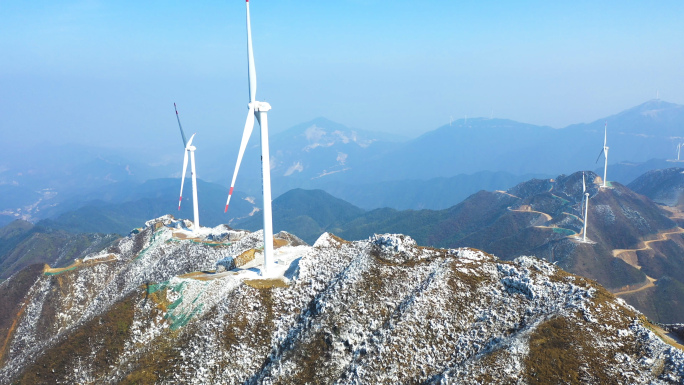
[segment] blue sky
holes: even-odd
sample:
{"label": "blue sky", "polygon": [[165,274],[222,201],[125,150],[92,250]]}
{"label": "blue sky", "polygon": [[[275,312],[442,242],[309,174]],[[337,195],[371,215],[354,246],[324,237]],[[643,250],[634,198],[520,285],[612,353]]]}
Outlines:
{"label": "blue sky", "polygon": [[[664,100],[684,104],[684,28],[681,24],[684,2],[577,1],[568,3],[541,1],[496,2],[343,0],[314,2],[251,0],[251,12],[258,81],[258,99],[272,103],[269,123],[275,132],[322,115],[351,127],[415,136],[448,123],[451,117],[493,116],[555,127],[599,119],[659,96]],[[247,110],[245,9],[243,0],[192,2],[166,1],[0,1],[0,130],[6,139],[29,144],[38,141],[82,143],[132,147],[180,145],[172,104],[177,101],[185,129],[216,144],[238,142]]]}

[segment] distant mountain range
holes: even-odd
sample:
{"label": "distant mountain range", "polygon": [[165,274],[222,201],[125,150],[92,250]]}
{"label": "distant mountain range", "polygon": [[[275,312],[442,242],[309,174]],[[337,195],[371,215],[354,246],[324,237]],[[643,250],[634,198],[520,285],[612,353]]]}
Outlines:
{"label": "distant mountain range", "polygon": [[[282,180],[287,189],[297,187],[326,189],[323,184],[327,181],[343,181],[349,184],[361,184],[385,181],[420,180],[486,171],[502,171],[517,175],[534,173],[552,175],[597,167],[595,160],[603,144],[604,122],[608,124],[609,159],[611,164],[622,162],[642,163],[655,158],[675,158],[677,139],[684,137],[684,107],[659,100],[651,100],[639,106],[588,124],[573,125],[560,129],[521,123],[509,120],[477,118],[440,127],[417,138],[403,142],[384,142],[380,140],[351,141],[354,131],[323,119],[318,119],[285,133],[293,139],[284,143],[299,150],[287,152],[286,161],[273,168],[274,180]],[[294,186],[290,180],[299,180],[310,185]],[[273,152],[277,155],[280,150],[274,140]]]}
{"label": "distant mountain range", "polygon": [[[387,207],[398,209],[445,209],[480,190],[504,190],[531,177],[545,178],[578,170],[594,170],[602,176],[602,167],[595,162],[603,142],[603,124],[608,121],[609,167],[608,179],[626,184],[650,169],[669,167],[665,159],[676,157],[676,142],[684,136],[684,107],[659,100],[651,100],[639,106],[591,123],[574,125],[559,129],[521,123],[509,120],[476,118],[443,126],[410,140],[381,133],[349,128],[323,118],[318,118],[273,135],[271,139],[273,197],[295,188],[322,189],[364,209]],[[18,218],[35,222],[102,201],[110,203],[106,187],[115,184],[128,184],[132,191],[147,180],[180,176],[181,152],[170,148],[168,153],[155,155],[73,145],[56,147],[44,145],[35,148],[9,149],[0,155],[0,226]],[[237,143],[233,146],[208,145],[198,150],[198,174],[201,179],[227,186],[236,157]],[[259,145],[253,145],[248,148],[235,190],[253,197],[261,195]]]}
{"label": "distant mountain range", "polygon": [[[62,212],[38,223],[46,227],[77,232],[92,232],[126,234],[149,218],[172,214],[180,218],[192,218],[192,194],[184,194],[181,210],[177,211],[180,180],[168,178],[150,180],[141,184],[129,183],[116,183],[105,186],[86,195],[65,202],[60,208],[79,207],[73,210]],[[213,183],[198,180],[200,225],[215,226],[224,223],[230,224],[235,220],[248,217],[261,209],[261,196],[250,197],[239,191],[234,194],[229,214],[225,214],[223,209],[229,192],[224,186]],[[82,207],[77,204],[82,201],[89,202]],[[185,189],[191,188],[189,181]]]}

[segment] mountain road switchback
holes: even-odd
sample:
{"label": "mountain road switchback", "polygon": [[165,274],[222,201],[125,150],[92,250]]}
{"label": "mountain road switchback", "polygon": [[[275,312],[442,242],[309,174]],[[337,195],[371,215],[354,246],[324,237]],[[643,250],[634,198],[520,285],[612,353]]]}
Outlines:
{"label": "mountain road switchback", "polygon": [[[676,229],[664,232],[660,232],[656,234],[657,239],[643,241],[644,247],[633,249],[614,249],[612,252],[614,257],[619,258],[631,265],[641,270],[642,266],[638,263],[637,252],[640,251],[652,250],[651,245],[652,243],[666,241],[670,235],[684,233],[684,229],[677,227]],[[657,280],[649,276],[646,276],[647,280],[643,285],[635,289],[628,288],[625,290],[620,290],[613,293],[618,296],[635,293],[655,286],[654,283]]]}

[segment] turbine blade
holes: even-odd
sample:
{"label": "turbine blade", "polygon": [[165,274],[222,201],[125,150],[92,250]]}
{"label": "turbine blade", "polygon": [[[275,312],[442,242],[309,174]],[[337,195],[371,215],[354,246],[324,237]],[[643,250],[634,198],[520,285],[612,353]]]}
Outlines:
{"label": "turbine blade", "polygon": [[243,133],[243,135],[237,160],[234,172],[232,179],[228,197],[224,211],[224,213],[227,212],[230,200],[232,196],[236,179],[241,163],[242,159],[248,143],[250,137],[254,127],[254,104],[251,104],[246,121]]}
{"label": "turbine blade", "polygon": [[247,19],[247,30],[248,52],[248,67],[249,89],[249,97],[250,103],[256,101],[256,92],[257,88],[255,67],[252,44],[251,25],[250,19],[249,4],[249,0],[246,1]]}
{"label": "turbine blade", "polygon": [[607,122],[605,123],[604,134],[604,147],[606,147],[607,141]]}
{"label": "turbine blade", "polygon": [[192,144],[192,142],[196,134],[195,132],[191,137],[189,141],[188,141],[186,145],[186,149],[190,147]]}
{"label": "turbine blade", "polygon": [[180,195],[178,206],[179,211],[181,207],[182,197],[184,182],[185,177],[188,163],[188,152],[189,151],[185,150],[183,165],[182,178],[181,182]]}
{"label": "turbine blade", "polygon": [[583,173],[583,195],[586,191],[585,175],[583,171]]}
{"label": "turbine blade", "polygon": [[185,148],[187,145],[186,137],[185,137],[179,117],[175,101],[174,103],[174,107],[176,114],[177,119],[180,130],[184,145]]}
{"label": "turbine blade", "polygon": [[597,158],[596,163],[597,163],[601,156],[604,152],[604,149],[602,149],[599,154]]}

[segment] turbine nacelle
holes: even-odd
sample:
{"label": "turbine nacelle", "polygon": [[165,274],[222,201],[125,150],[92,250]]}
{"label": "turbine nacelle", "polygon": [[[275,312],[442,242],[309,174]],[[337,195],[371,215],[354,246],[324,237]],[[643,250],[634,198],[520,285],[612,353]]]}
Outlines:
{"label": "turbine nacelle", "polygon": [[248,109],[252,109],[255,111],[267,112],[267,111],[271,110],[271,106],[268,102],[253,101],[248,104]]}

